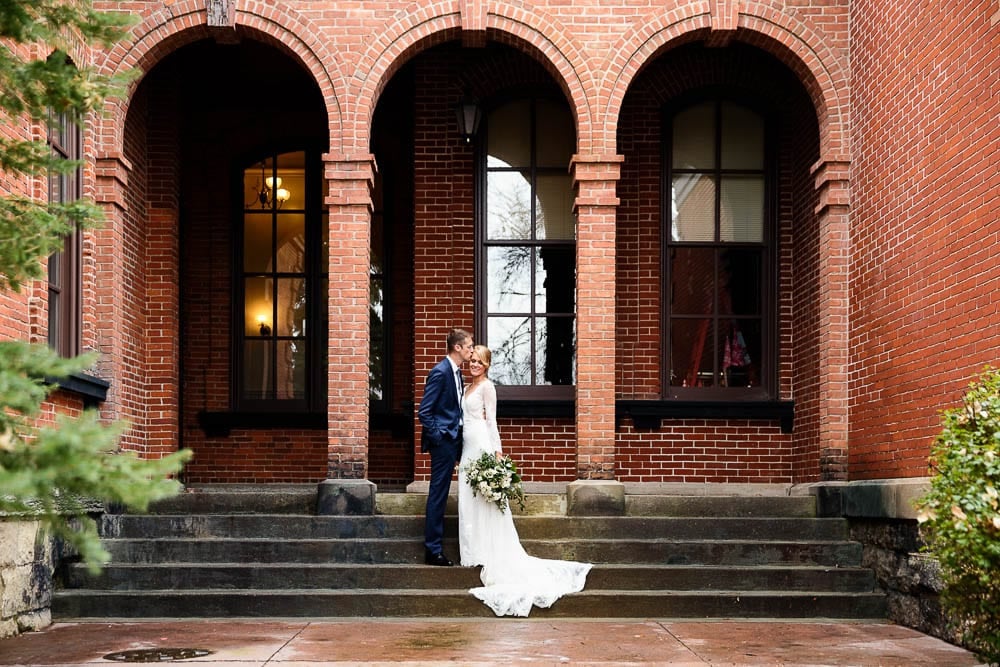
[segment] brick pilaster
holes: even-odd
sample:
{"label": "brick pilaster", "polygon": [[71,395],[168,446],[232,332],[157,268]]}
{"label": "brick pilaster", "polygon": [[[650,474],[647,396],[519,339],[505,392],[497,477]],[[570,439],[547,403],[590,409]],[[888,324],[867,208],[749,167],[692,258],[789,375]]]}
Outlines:
{"label": "brick pilaster", "polygon": [[375,164],[371,154],[356,155],[326,154],[324,158],[328,194],[325,201],[329,214],[329,252],[328,413],[327,477],[331,479],[365,479],[367,472],[368,450],[368,368],[370,225]]}
{"label": "brick pilaster", "polygon": [[850,295],[849,284],[850,241],[849,228],[849,205],[850,199],[849,160],[836,156],[817,162],[812,168],[819,201],[815,211],[819,228],[820,260],[819,281],[820,345],[818,349],[819,359],[819,439],[820,473],[823,480],[846,480],[848,475],[849,403]]}
{"label": "brick pilaster", "polygon": [[576,388],[577,474],[580,480],[614,479],[615,472],[615,364],[610,362],[616,358],[615,324],[616,214],[619,201],[616,192],[623,156],[613,155],[574,155],[570,168],[576,190],[575,210],[577,218],[577,380]]}

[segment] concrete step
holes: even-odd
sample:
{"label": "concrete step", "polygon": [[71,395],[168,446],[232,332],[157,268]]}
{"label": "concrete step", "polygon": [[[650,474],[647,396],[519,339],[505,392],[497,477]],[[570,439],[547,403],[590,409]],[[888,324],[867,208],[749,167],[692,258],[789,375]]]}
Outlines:
{"label": "concrete step", "polygon": [[[188,488],[179,495],[156,502],[150,508],[151,514],[313,514],[316,506],[317,485],[312,484],[273,485],[208,485]],[[626,496],[626,516],[745,517],[815,517],[815,499],[807,495],[726,495],[716,491],[717,495],[686,495],[675,493],[634,493]],[[525,509],[515,508],[514,513],[520,515],[543,515],[566,516],[567,495],[562,484],[528,484]],[[375,496],[375,514],[423,516],[427,494],[419,492],[377,492]],[[448,513],[457,513],[457,497],[453,492],[448,501]]]}
{"label": "concrete step", "polygon": [[[111,591],[145,590],[274,589],[454,589],[463,590],[480,585],[479,568],[456,567],[444,568],[413,564],[385,564],[360,567],[355,564],[307,564],[163,563],[159,564],[112,564],[94,577],[83,564],[74,564],[65,572],[64,583],[67,588],[87,588]],[[796,565],[746,566],[699,566],[598,564],[588,576],[587,590],[760,591],[809,591],[869,593],[875,589],[874,574],[865,568]]]}
{"label": "concrete step", "polygon": [[[101,535],[107,538],[193,537],[204,538],[222,537],[239,538],[300,539],[374,538],[423,539],[424,516],[344,516],[219,514],[215,515],[105,515],[100,524]],[[842,540],[848,537],[847,523],[844,519],[828,518],[695,517],[601,517],[517,516],[515,522],[519,535],[526,539],[559,536],[581,540],[606,537],[626,539],[639,538],[778,540]],[[446,534],[457,534],[457,516],[448,516],[445,525]]]}
{"label": "concrete step", "polygon": [[[215,618],[266,617],[490,617],[493,612],[465,590],[411,589],[377,589],[326,590],[306,589],[269,591],[253,590],[147,591],[137,592],[65,590],[55,592],[52,604],[52,614],[57,619],[84,618],[144,618],[183,617]],[[886,612],[885,596],[875,593],[827,593],[784,591],[584,591],[564,597],[550,609],[532,609],[532,618],[715,618],[728,617],[751,618],[803,618],[882,619]]]}
{"label": "concrete step", "polygon": [[[754,565],[789,563],[837,566],[857,566],[860,562],[861,544],[844,541],[802,540],[622,539],[526,539],[521,541],[527,552],[538,557],[576,560],[595,563]],[[362,564],[421,563],[423,558],[423,542],[410,538],[357,538],[306,540],[276,539],[172,538],[168,539],[117,539],[104,542],[114,562],[135,563],[211,563],[230,562],[253,563],[349,563]],[[445,538],[444,550],[454,557],[458,554],[457,539]]]}
{"label": "concrete step", "polygon": [[[703,496],[688,496],[669,494],[646,493],[626,495],[625,516],[674,517],[814,517],[816,513],[815,498],[807,495],[791,496],[739,496],[725,495]],[[376,513],[391,515],[424,515],[426,495],[419,493],[376,493]],[[514,515],[566,515],[567,501],[565,493],[527,493],[525,509],[514,507]],[[457,500],[454,494],[448,498],[448,513],[457,513]]]}

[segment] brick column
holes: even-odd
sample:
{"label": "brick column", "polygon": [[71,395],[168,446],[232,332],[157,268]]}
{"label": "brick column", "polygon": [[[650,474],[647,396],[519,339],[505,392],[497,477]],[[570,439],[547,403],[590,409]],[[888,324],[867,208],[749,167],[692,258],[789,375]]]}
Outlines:
{"label": "brick column", "polygon": [[577,285],[576,289],[577,337],[576,419],[577,439],[577,477],[582,480],[612,480],[615,474],[615,360],[618,352],[615,337],[616,213],[619,202],[616,193],[623,156],[612,155],[574,155],[570,168],[576,190],[575,211],[577,219]]}
{"label": "brick column", "polygon": [[[95,370],[98,376],[110,382],[107,399],[101,406],[102,418],[113,419],[135,416],[123,413],[122,397],[130,394],[123,386],[125,364],[123,315],[124,291],[128,283],[121,257],[125,243],[125,213],[129,181],[132,165],[120,152],[98,154],[94,159],[94,184],[93,199],[103,210],[103,222],[101,226],[85,234],[92,235],[94,247],[93,278],[84,274],[84,288],[87,297],[83,302],[84,349],[96,349],[100,354]],[[135,449],[134,440],[129,448]],[[94,325],[98,322],[103,323],[100,327]]]}
{"label": "brick column", "polygon": [[328,452],[327,475],[329,479],[361,480],[367,476],[368,406],[369,381],[368,376],[370,226],[375,165],[373,155],[326,154],[324,158],[328,194],[325,201],[329,214],[329,252],[328,413]]}
{"label": "brick column", "polygon": [[847,479],[847,468],[849,428],[849,380],[848,376],[849,352],[849,260],[850,250],[849,227],[849,160],[835,158],[818,161],[811,169],[820,200],[816,210],[820,247],[819,292],[820,331],[818,392],[819,396],[819,449],[821,478],[825,481]]}

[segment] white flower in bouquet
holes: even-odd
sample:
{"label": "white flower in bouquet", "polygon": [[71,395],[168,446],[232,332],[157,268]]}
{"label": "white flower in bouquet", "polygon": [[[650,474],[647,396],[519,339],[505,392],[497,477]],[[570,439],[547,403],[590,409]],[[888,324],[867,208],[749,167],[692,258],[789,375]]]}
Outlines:
{"label": "white flower in bouquet", "polygon": [[502,511],[508,508],[512,500],[518,503],[519,507],[523,510],[525,497],[522,486],[522,482],[515,463],[507,456],[498,457],[490,453],[484,453],[477,459],[469,463],[462,469],[474,493],[493,503]]}

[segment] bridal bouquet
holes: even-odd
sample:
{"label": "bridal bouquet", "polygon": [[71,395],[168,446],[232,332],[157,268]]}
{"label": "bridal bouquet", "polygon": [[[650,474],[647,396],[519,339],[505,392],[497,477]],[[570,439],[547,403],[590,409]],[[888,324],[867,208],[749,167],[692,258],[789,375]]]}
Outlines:
{"label": "bridal bouquet", "polygon": [[466,475],[466,480],[472,488],[474,495],[478,495],[493,503],[502,511],[508,508],[511,501],[517,502],[520,508],[524,509],[525,497],[521,480],[516,465],[510,457],[506,456],[497,457],[492,453],[484,452],[478,459],[469,463],[463,469]]}

